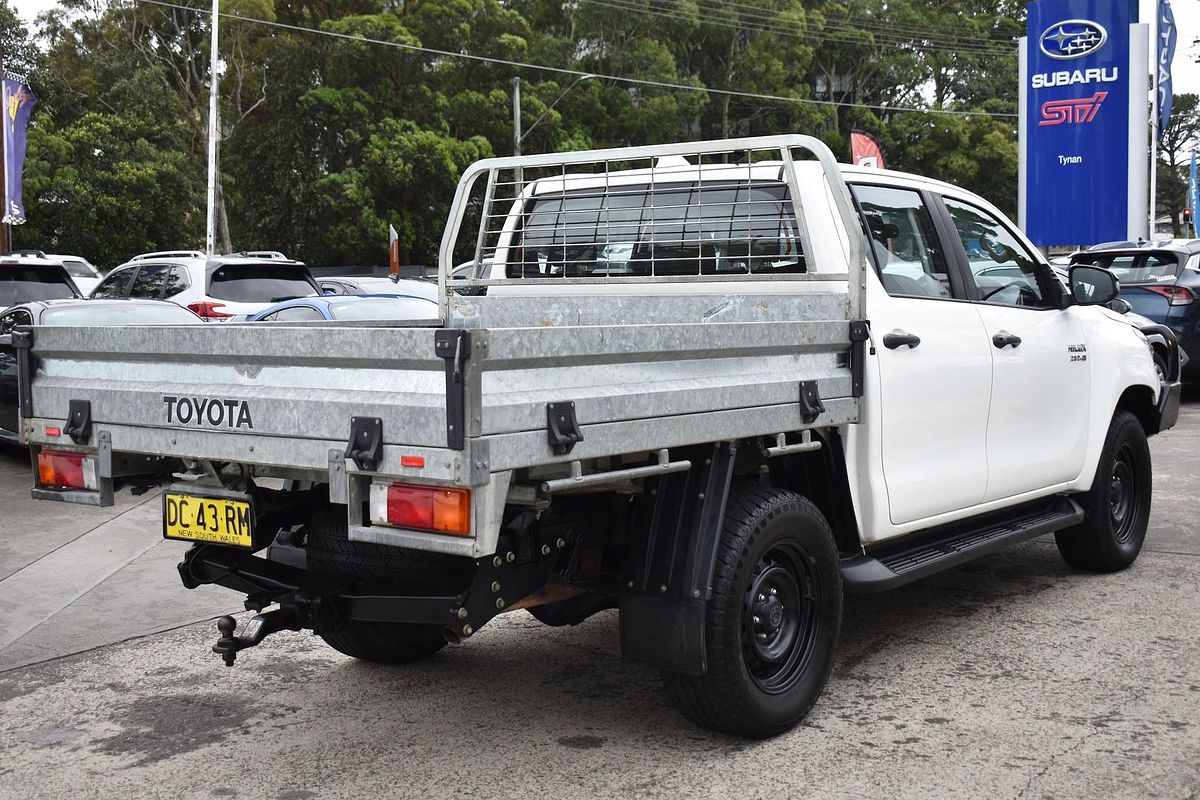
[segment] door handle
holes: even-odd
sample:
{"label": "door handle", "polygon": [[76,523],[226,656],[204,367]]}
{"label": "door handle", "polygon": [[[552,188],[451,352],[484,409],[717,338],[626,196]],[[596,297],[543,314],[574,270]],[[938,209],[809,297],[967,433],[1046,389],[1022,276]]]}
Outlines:
{"label": "door handle", "polygon": [[1003,330],[1001,330],[993,336],[992,340],[995,347],[1002,349],[1009,346],[1014,348],[1020,345],[1022,341],[1020,337]]}
{"label": "door handle", "polygon": [[918,336],[899,330],[886,334],[883,338],[884,346],[889,349],[896,349],[902,346],[907,346],[911,349],[915,348],[922,342]]}

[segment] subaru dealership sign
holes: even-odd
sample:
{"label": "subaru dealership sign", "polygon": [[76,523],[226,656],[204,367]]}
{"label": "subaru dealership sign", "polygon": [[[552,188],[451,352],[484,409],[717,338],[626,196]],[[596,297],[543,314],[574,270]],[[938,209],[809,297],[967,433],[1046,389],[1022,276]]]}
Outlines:
{"label": "subaru dealership sign", "polygon": [[1028,4],[1028,35],[1021,43],[1019,208],[1022,228],[1038,246],[1075,246],[1148,235],[1149,122],[1148,27],[1137,23],[1137,0],[1037,0]]}

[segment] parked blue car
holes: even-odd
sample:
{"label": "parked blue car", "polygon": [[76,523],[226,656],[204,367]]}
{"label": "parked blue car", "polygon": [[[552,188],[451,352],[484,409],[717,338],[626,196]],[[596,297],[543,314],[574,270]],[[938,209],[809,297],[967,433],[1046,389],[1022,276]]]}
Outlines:
{"label": "parked blue car", "polygon": [[1134,312],[1171,329],[1189,360],[1184,367],[1184,377],[1193,380],[1200,376],[1200,240],[1168,240],[1155,243],[1130,244],[1125,242],[1099,245],[1087,251],[1076,253],[1072,258],[1072,264],[1086,264],[1098,266],[1111,270],[1121,282],[1120,297],[1130,303]]}
{"label": "parked blue car", "polygon": [[328,295],[292,299],[267,308],[249,317],[247,321],[301,321],[390,320],[423,321],[438,319],[440,315],[438,303],[427,298],[409,295]]}

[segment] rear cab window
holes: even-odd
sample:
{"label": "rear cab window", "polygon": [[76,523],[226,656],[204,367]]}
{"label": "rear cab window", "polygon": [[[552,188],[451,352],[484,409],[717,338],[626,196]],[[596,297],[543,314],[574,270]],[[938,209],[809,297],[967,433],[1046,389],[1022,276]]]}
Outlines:
{"label": "rear cab window", "polygon": [[784,184],[776,182],[693,181],[667,184],[600,187],[539,195],[527,203],[509,253],[506,275],[510,278],[616,277],[804,273],[806,269],[792,203]]}
{"label": "rear cab window", "polygon": [[305,266],[274,263],[248,263],[244,264],[223,264],[213,271],[209,278],[208,294],[211,298],[235,302],[258,303],[269,303],[317,295],[321,293]]}
{"label": "rear cab window", "polygon": [[38,266],[0,265],[0,308],[38,300],[73,298],[79,296],[74,285],[63,268],[56,266],[51,268]]}

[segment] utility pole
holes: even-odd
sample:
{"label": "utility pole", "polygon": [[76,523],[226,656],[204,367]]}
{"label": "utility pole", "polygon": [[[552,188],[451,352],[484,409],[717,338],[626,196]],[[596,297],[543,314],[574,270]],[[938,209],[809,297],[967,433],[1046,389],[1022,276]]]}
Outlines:
{"label": "utility pole", "polygon": [[1152,28],[1152,52],[1154,67],[1152,72],[1151,89],[1152,100],[1150,134],[1151,145],[1149,183],[1149,228],[1148,241],[1152,242],[1156,241],[1156,216],[1157,168],[1159,124],[1159,80],[1161,65],[1160,61],[1162,49],[1159,39],[1160,33],[1161,10],[1156,7],[1154,24]]}
{"label": "utility pole", "polygon": [[[521,96],[520,91],[521,81],[520,77],[514,77],[512,81],[513,91],[513,146],[514,156],[522,156],[521,105]],[[523,188],[523,171],[522,167],[517,167],[514,174],[515,184],[514,196],[519,196]]]}
{"label": "utility pole", "polygon": [[215,252],[215,243],[218,154],[219,138],[219,95],[218,58],[219,0],[212,0],[212,8],[210,21],[211,35],[210,60],[210,97],[207,160],[207,202],[206,253],[211,257]]}

